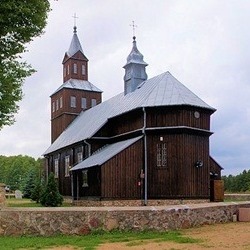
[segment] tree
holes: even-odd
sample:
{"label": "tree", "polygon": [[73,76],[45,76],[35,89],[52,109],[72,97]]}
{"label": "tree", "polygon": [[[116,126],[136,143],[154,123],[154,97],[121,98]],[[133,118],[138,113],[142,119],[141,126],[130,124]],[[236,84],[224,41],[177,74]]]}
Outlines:
{"label": "tree", "polygon": [[32,193],[35,187],[39,177],[37,172],[35,168],[32,168],[28,173],[26,179],[24,183],[24,186],[22,190],[23,192],[23,197],[26,198],[31,198]]}
{"label": "tree", "polygon": [[50,173],[46,187],[41,197],[40,201],[42,205],[48,207],[48,206],[52,207],[56,207],[62,205],[63,199],[62,195],[59,193],[58,186],[53,173]]}
{"label": "tree", "polygon": [[14,121],[14,115],[19,109],[17,102],[22,99],[22,84],[25,78],[31,75],[35,71],[25,62],[21,62],[21,53],[25,52],[26,48],[26,44],[30,42],[33,38],[41,35],[46,25],[47,16],[50,9],[49,0],[14,0],[1,0],[0,9],[0,129],[5,125],[11,125]]}
{"label": "tree", "polygon": [[39,180],[38,179],[33,190],[32,191],[30,199],[31,198],[34,202],[35,200],[37,204],[38,202],[39,204],[43,190],[43,181]]}

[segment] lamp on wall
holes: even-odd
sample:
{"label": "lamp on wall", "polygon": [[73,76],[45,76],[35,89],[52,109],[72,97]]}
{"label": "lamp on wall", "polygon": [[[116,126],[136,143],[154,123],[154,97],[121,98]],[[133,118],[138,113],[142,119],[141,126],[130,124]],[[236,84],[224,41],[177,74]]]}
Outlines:
{"label": "lamp on wall", "polygon": [[203,161],[199,160],[195,163],[195,167],[197,167],[198,168],[203,166]]}

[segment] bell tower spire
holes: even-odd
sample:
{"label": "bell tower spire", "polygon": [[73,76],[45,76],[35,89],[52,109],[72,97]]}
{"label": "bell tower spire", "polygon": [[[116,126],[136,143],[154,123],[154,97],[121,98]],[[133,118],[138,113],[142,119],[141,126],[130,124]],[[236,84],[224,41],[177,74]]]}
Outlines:
{"label": "bell tower spire", "polygon": [[[77,29],[75,21],[74,23],[73,32],[73,36],[68,50],[65,54],[62,64],[63,64],[63,83],[51,96],[51,142],[53,143],[60,135],[71,123],[80,113],[98,104],[102,101],[102,91],[94,85],[88,81],[88,60],[84,53],[80,42],[77,35]],[[75,14],[74,16],[75,20],[77,18]]]}
{"label": "bell tower spire", "polygon": [[146,69],[145,68],[148,64],[143,60],[143,56],[139,51],[137,47],[135,33],[134,35],[136,25],[135,25],[133,20],[132,28],[133,26],[133,46],[131,51],[127,58],[127,62],[123,68],[125,69],[124,84],[124,95],[125,95],[132,92],[136,90],[136,89],[141,83],[147,79]]}
{"label": "bell tower spire", "polygon": [[[88,81],[88,60],[84,53],[80,42],[77,35],[77,29],[76,25],[74,25],[73,30],[73,36],[68,50],[65,54],[62,64],[63,64],[63,82],[65,82],[69,80],[70,79],[75,79]],[[74,18],[78,18],[75,15]]]}

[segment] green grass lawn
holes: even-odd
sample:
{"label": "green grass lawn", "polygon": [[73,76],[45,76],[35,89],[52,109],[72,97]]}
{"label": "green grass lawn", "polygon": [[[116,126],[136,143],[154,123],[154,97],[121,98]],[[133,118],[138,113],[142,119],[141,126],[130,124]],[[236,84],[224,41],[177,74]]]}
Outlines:
{"label": "green grass lawn", "polygon": [[[6,206],[9,207],[41,207],[43,206],[39,203],[36,203],[36,202],[29,199],[24,199],[26,198],[21,199],[11,198],[7,198],[6,201]],[[68,207],[71,206],[71,203],[67,202],[63,202],[62,206],[64,207]]]}
{"label": "green grass lawn", "polygon": [[11,237],[0,237],[0,250],[21,249],[45,249],[49,247],[70,246],[75,247],[79,249],[92,250],[96,249],[96,247],[103,243],[120,242],[127,242],[127,245],[132,246],[137,245],[141,245],[145,244],[145,240],[149,240],[153,242],[172,241],[180,243],[195,243],[201,241],[184,236],[178,231],[160,232],[151,231],[139,232],[123,232],[116,231],[112,232],[96,232],[89,235],[83,236],[62,236],[64,235],[49,237],[40,236],[35,237],[33,236]]}

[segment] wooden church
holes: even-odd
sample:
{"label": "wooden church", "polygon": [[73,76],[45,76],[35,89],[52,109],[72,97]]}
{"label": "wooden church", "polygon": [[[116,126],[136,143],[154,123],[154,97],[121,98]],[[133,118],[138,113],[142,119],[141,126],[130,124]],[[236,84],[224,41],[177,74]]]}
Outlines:
{"label": "wooden church", "polygon": [[143,56],[138,50],[135,37],[133,37],[132,49],[125,64],[124,91],[116,96],[102,103],[102,91],[94,85],[88,81],[88,60],[83,51],[77,33],[75,26],[73,36],[69,49],[65,54],[63,61],[63,83],[51,96],[51,137],[52,143],[45,153],[47,173],[53,172],[58,181],[60,192],[65,196],[71,196],[75,200],[87,199],[104,200],[143,200],[146,206],[148,199],[209,199],[214,200],[214,180],[221,180],[221,168],[209,153],[209,137],[213,134],[210,130],[210,116],[216,111],[193,93],[168,72],[163,73],[148,79],[146,72],[147,63],[143,60]]}

